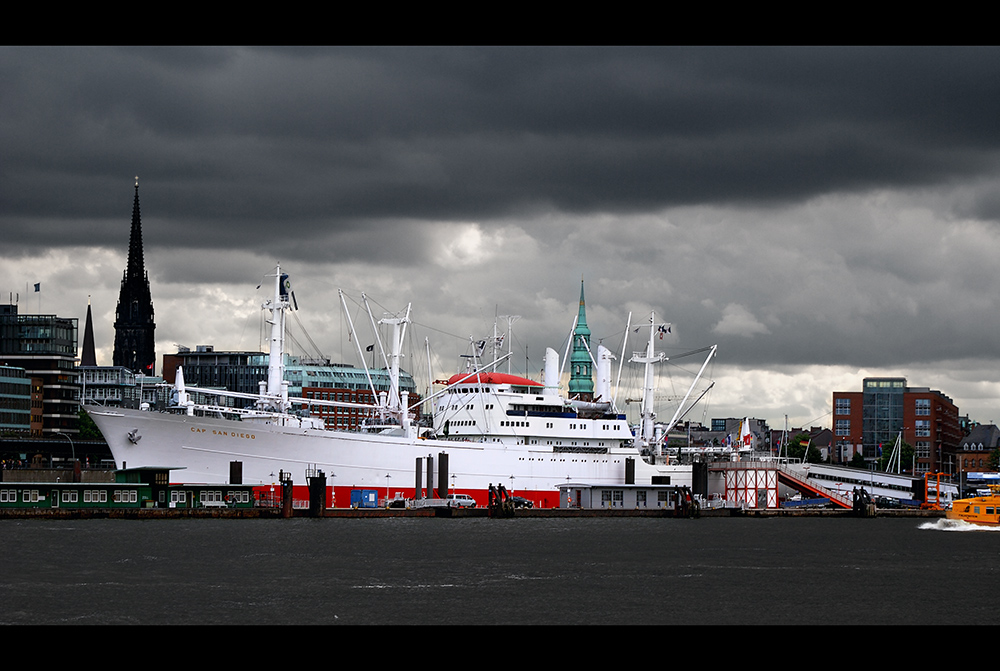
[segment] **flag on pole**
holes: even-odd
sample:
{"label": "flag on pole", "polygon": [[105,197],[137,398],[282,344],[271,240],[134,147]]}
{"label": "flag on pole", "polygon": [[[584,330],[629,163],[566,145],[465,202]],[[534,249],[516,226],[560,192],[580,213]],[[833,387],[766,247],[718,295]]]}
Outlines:
{"label": "flag on pole", "polygon": [[752,434],[750,428],[749,419],[745,418],[742,426],[741,435],[741,442],[744,447],[752,447]]}
{"label": "flag on pole", "polygon": [[34,292],[40,292],[40,283],[35,283],[34,286]]}

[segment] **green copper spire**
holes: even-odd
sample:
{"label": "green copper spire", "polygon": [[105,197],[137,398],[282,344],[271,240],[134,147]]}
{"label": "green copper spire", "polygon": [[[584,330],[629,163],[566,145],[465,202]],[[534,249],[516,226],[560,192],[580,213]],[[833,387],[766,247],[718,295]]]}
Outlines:
{"label": "green copper spire", "polygon": [[583,282],[581,278],[581,288],[578,319],[574,334],[574,340],[570,362],[571,366],[571,375],[569,383],[569,393],[571,397],[579,395],[582,400],[592,400],[594,388],[591,357],[588,350],[591,332],[587,324]]}

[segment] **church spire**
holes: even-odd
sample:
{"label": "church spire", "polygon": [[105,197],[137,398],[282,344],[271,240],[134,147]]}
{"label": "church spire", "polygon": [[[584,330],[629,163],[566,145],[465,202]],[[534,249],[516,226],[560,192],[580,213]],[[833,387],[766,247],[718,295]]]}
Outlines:
{"label": "church spire", "polygon": [[586,322],[586,309],[583,280],[581,278],[581,287],[578,318],[574,332],[572,353],[570,361],[571,367],[571,374],[568,391],[571,397],[577,396],[582,400],[592,400],[594,388],[592,372],[592,362],[589,348],[591,332]]}
{"label": "church spire", "polygon": [[143,277],[145,273],[144,265],[139,198],[138,193],[138,178],[136,175],[135,182],[135,191],[131,227],[129,246],[128,261],[126,277]]}
{"label": "church spire", "polygon": [[82,351],[80,366],[96,366],[96,352],[90,300],[88,296],[88,302]]}
{"label": "church spire", "polygon": [[136,373],[153,374],[155,369],[154,332],[155,328],[153,308],[148,278],[144,265],[138,187],[138,176],[136,179],[127,267],[123,274],[116,314],[113,365],[126,367]]}

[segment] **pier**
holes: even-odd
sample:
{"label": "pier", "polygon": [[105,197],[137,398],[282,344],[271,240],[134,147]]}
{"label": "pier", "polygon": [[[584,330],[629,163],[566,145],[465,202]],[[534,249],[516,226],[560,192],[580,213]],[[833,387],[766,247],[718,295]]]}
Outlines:
{"label": "pier", "polygon": [[[0,509],[0,519],[127,519],[131,520],[206,519],[277,519],[288,518],[280,508],[257,507],[245,509],[219,508],[193,508],[87,509]],[[411,510],[394,508],[330,508],[324,510],[322,516],[311,514],[309,510],[297,508],[292,511],[291,518],[345,519],[406,518],[445,518],[454,519],[489,518],[488,508],[472,508],[428,508]],[[634,518],[638,517],[680,519],[669,510],[627,509],[598,509],[534,508],[519,509],[507,519],[580,518],[606,517],[611,518]],[[832,508],[786,509],[717,508],[702,510],[695,518],[741,517],[756,518],[789,517],[857,517],[852,509]],[[913,509],[876,509],[873,517],[945,518],[945,511]]]}

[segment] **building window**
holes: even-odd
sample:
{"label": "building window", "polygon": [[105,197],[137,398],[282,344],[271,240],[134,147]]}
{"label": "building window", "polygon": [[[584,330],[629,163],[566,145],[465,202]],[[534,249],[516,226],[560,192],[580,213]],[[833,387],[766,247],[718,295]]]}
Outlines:
{"label": "building window", "polygon": [[851,410],[850,405],[850,398],[836,398],[835,401],[835,414],[840,415],[849,415]]}
{"label": "building window", "polygon": [[915,414],[918,416],[930,416],[930,399],[915,399]]}
{"label": "building window", "polygon": [[920,437],[930,437],[930,420],[916,420],[915,425],[915,436]]}
{"label": "building window", "polygon": [[837,419],[835,423],[836,433],[837,436],[850,436],[850,420],[841,420]]}

